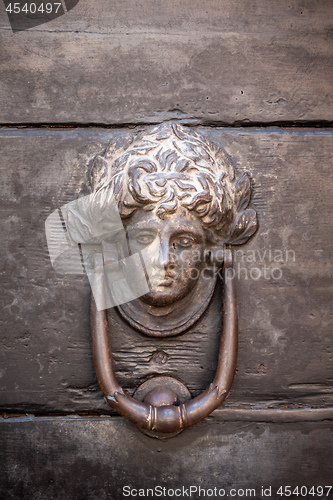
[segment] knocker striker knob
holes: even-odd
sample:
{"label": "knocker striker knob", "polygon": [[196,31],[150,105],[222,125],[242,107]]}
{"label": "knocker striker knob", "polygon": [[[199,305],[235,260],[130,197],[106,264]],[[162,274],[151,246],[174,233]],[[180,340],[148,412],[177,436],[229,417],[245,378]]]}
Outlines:
{"label": "knocker striker knob", "polygon": [[177,402],[178,397],[176,393],[170,389],[166,387],[161,386],[157,386],[149,392],[144,398],[144,402],[153,406],[159,407],[162,406],[172,405]]}

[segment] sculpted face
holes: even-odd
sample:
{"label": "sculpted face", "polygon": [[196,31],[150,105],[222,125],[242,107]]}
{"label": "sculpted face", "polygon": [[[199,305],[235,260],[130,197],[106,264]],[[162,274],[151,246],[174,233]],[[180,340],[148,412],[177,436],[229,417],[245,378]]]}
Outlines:
{"label": "sculpted face", "polygon": [[115,307],[124,319],[133,327],[145,334],[158,337],[172,336],[185,331],[199,319],[207,308],[214,293],[218,270],[223,264],[223,245],[242,245],[253,235],[257,227],[256,212],[248,207],[251,195],[251,180],[246,172],[237,180],[228,154],[195,130],[170,122],[142,132],[119,135],[111,142],[102,155],[96,155],[89,172],[92,194],[77,199],[61,208],[61,217],[58,209],[51,215],[46,226],[49,249],[52,262],[60,272],[84,272],[88,276],[98,311]]}
{"label": "sculpted face", "polygon": [[148,278],[150,285],[150,292],[139,299],[150,305],[160,307],[168,305],[187,296],[197,283],[204,264],[203,260],[205,238],[202,226],[197,217],[188,211],[181,208],[174,214],[165,214],[162,220],[154,211],[148,212],[140,210],[133,215],[126,227],[128,239],[129,250],[132,255],[140,251],[145,261]]}
{"label": "sculpted face", "polygon": [[[222,265],[222,260],[216,257],[220,249],[223,255],[223,245],[242,244],[256,231],[257,223],[255,210],[247,209],[251,194],[251,182],[247,173],[237,180],[228,154],[196,131],[174,123],[168,123],[156,127],[150,131],[121,136],[110,144],[102,156],[96,157],[89,173],[93,190],[92,205],[87,206],[78,228],[76,242],[82,244],[88,242],[84,267],[88,269],[93,292],[100,301],[100,309],[116,306],[121,315],[134,327],[146,334],[160,337],[175,335],[184,331],[197,321],[207,308],[214,292],[217,276],[216,270]],[[96,245],[97,256],[93,254]],[[74,209],[73,217],[77,215]]]}

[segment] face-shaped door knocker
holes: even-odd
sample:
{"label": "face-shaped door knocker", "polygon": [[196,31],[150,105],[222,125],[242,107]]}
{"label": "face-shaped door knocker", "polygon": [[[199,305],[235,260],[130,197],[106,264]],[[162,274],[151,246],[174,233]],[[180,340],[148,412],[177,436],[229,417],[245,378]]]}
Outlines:
{"label": "face-shaped door knocker", "polygon": [[[95,369],[99,384],[110,406],[142,429],[171,435],[202,420],[223,402],[229,392],[236,368],[237,348],[237,310],[235,284],[232,278],[232,256],[231,245],[245,243],[257,229],[256,211],[247,209],[251,194],[251,183],[247,173],[235,181],[233,168],[226,153],[195,131],[176,124],[159,125],[149,132],[124,137],[113,142],[103,155],[96,158],[90,172],[93,194],[66,205],[47,219],[46,228],[52,264],[63,270],[83,266],[92,287],[91,312],[92,345]],[[189,329],[204,313],[212,297],[218,273],[224,267],[223,319],[218,362],[215,378],[202,394],[192,399],[186,387],[177,378],[157,376],[143,383],[132,398],[118,384],[113,368],[110,341],[113,326],[108,324],[107,308],[117,307],[120,314],[132,327],[149,336],[164,337],[177,335]],[[59,234],[64,227],[66,231],[59,245]]]}

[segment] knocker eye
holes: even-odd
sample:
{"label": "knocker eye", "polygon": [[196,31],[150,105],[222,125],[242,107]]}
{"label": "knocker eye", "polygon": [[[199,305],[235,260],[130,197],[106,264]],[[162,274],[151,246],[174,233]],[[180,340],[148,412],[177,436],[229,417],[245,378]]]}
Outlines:
{"label": "knocker eye", "polygon": [[173,248],[181,247],[182,248],[187,248],[192,246],[193,240],[189,237],[184,236],[177,239],[177,241],[173,243]]}
{"label": "knocker eye", "polygon": [[142,233],[136,236],[136,242],[141,245],[143,246],[147,246],[151,244],[154,240],[155,239],[155,235],[150,233]]}

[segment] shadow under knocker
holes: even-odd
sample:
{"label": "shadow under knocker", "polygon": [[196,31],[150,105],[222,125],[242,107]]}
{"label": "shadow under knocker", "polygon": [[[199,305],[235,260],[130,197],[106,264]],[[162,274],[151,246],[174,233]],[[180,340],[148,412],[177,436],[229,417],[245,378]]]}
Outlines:
{"label": "shadow under knocker", "polygon": [[[169,437],[202,420],[221,404],[228,395],[235,374],[237,357],[237,305],[231,246],[245,243],[257,229],[256,211],[248,208],[251,196],[251,181],[246,172],[237,180],[229,157],[225,151],[194,130],[175,123],[167,123],[155,127],[147,132],[125,134],[115,139],[107,148],[103,155],[95,158],[90,171],[92,194],[69,203],[50,215],[46,223],[46,231],[52,265],[62,272],[86,272],[92,288],[91,311],[91,324],[93,359],[98,382],[108,404],[149,435],[156,437]],[[139,333],[153,337],[164,338],[188,332],[206,311],[213,297],[218,273],[224,266],[224,286],[222,312],[222,327],[217,368],[214,380],[201,394],[193,399],[185,384],[174,377],[160,375],[147,380],[137,389],[133,397],[126,393],[117,381],[113,367],[110,339],[112,328],[108,323],[108,309],[116,307],[121,317]]]}

